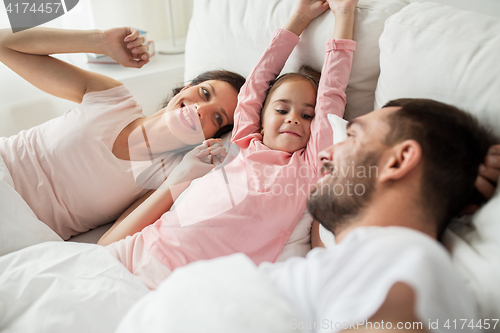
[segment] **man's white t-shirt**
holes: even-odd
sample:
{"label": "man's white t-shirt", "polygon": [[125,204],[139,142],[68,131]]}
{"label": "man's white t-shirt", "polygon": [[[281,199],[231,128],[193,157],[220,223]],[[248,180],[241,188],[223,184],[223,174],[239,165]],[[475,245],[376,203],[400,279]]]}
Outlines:
{"label": "man's white t-shirt", "polygon": [[[465,319],[464,332],[473,330],[467,325],[478,321],[475,302],[461,275],[452,267],[450,257],[442,245],[427,235],[409,228],[397,227],[366,227],[353,230],[338,244],[328,249],[315,249],[309,252],[306,258],[292,258],[284,262],[275,264],[263,263],[258,268],[269,277],[275,286],[288,301],[301,319],[290,323],[291,328],[302,329],[306,332],[336,332],[351,328],[356,328],[356,324],[368,319],[375,314],[384,301],[388,292],[396,282],[402,282],[414,289],[416,300],[415,309],[417,318],[422,321],[422,328],[430,332],[460,332]],[[381,323],[372,323],[374,329],[381,329]]]}

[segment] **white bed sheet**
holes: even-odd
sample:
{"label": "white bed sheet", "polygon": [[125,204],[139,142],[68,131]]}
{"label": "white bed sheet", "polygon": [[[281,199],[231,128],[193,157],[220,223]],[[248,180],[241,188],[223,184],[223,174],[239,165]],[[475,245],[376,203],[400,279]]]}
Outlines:
{"label": "white bed sheet", "polygon": [[150,291],[147,287],[104,248],[98,245],[63,242],[46,242],[0,257],[0,331],[5,332],[27,333],[31,332],[42,333],[85,333],[114,332],[121,319],[133,304]]}

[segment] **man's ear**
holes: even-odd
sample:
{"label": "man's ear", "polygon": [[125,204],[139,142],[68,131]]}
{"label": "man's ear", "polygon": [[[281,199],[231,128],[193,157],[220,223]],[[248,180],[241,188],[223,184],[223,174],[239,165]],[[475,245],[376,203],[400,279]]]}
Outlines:
{"label": "man's ear", "polygon": [[381,167],[378,178],[382,182],[390,180],[395,180],[403,178],[415,170],[422,160],[422,150],[420,144],[414,140],[405,140],[386,151],[387,157],[384,164]]}

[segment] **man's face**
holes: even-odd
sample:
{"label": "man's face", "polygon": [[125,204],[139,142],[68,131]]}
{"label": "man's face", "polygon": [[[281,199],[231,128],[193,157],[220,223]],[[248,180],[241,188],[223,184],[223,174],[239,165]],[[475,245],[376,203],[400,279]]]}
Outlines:
{"label": "man's face", "polygon": [[376,189],[379,165],[381,158],[388,147],[384,143],[384,139],[390,128],[386,120],[387,116],[398,109],[398,106],[374,111],[364,116],[356,118],[348,124],[347,139],[320,152],[319,157],[323,165],[321,176],[312,192],[308,202],[308,208],[311,214],[326,227],[333,232],[352,218],[358,216],[371,201]]}

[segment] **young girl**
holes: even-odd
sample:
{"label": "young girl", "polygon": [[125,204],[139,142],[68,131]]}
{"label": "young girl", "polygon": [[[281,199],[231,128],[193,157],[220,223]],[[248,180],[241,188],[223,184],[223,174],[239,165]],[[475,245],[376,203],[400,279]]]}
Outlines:
{"label": "young girl", "polygon": [[[166,107],[151,117],[146,117],[127,88],[112,78],[83,70],[48,55],[57,53],[89,52],[107,54],[124,66],[141,68],[149,59],[148,49],[138,31],[128,28],[82,31],[34,28],[12,34],[9,30],[0,30],[0,61],[37,87],[53,95],[79,103],[77,107],[61,116],[10,138],[0,138],[0,157],[5,163],[13,179],[15,189],[30,206],[38,218],[47,224],[63,239],[115,220],[123,211],[148,191],[136,183],[135,170],[131,162],[138,153],[136,146],[145,146],[142,132],[161,124],[156,140],[148,130],[148,148],[153,148],[156,155],[185,146],[184,138],[174,134],[171,128],[167,128],[167,121],[181,122],[190,105],[193,119],[190,123],[197,125],[198,143],[212,137],[226,126],[233,124],[233,115],[237,102],[237,94],[245,79],[237,74],[224,71],[216,71],[204,73],[174,96]],[[162,164],[166,176],[182,159],[184,153],[170,155]],[[150,164],[149,159],[140,159],[146,165]],[[183,107],[183,114],[175,111]]]}
{"label": "young girl", "polygon": [[[169,211],[177,194],[183,190],[190,181],[203,173],[189,174],[200,166],[194,153],[189,153],[170,175],[167,181],[168,188],[155,193],[111,232],[101,238],[100,243],[104,245],[121,240],[107,247],[130,271],[140,277],[148,287],[154,288],[174,269],[194,261],[243,252],[256,263],[275,260],[305,209],[309,188],[315,182],[319,165],[318,152],[332,144],[332,131],[326,116],[329,112],[343,117],[346,90],[355,43],[352,39],[354,12],[358,0],[299,0],[296,10],[283,29],[278,29],[268,47],[243,86],[235,114],[235,125],[231,140],[234,144],[230,150],[230,157],[221,166],[192,184],[177,200],[173,209]],[[276,78],[299,39],[298,37],[311,21],[329,8],[333,11],[336,17],[334,39],[327,42],[325,60],[317,95],[315,85],[308,79],[299,75],[287,75],[269,88],[270,83]],[[232,152],[236,146],[239,154]]]}

